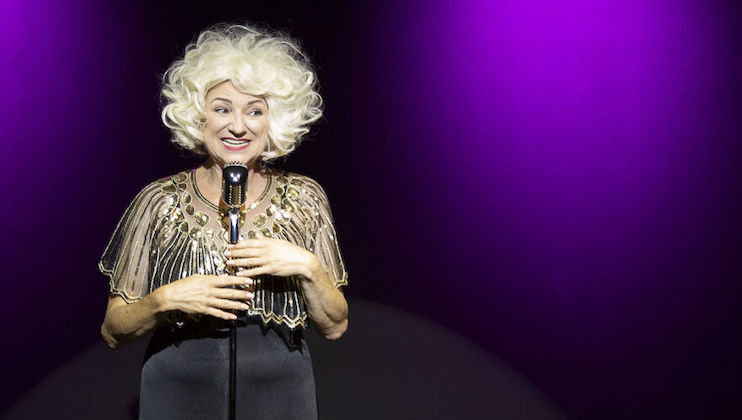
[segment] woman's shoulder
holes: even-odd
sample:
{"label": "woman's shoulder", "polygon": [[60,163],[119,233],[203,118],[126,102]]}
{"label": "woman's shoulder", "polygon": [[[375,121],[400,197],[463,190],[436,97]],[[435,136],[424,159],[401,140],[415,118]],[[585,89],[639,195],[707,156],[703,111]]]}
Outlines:
{"label": "woman's shoulder", "polygon": [[272,168],[268,168],[272,178],[280,185],[293,184],[293,185],[302,186],[306,183],[317,184],[317,182],[308,176],[301,174],[280,169]]}
{"label": "woman's shoulder", "polygon": [[188,175],[192,170],[185,170],[171,175],[162,177],[151,182],[145,186],[142,190],[150,190],[163,189],[170,186],[184,188],[185,184],[188,179]]}
{"label": "woman's shoulder", "polygon": [[149,183],[140,190],[134,200],[136,202],[140,202],[145,201],[150,205],[165,201],[171,196],[185,189],[189,171],[183,171],[176,174],[160,178]]}
{"label": "woman's shoulder", "polygon": [[150,184],[156,184],[160,185],[167,184],[174,184],[176,185],[181,184],[185,184],[189,177],[189,174],[196,169],[192,169],[190,170],[186,170],[167,176],[157,179]]}
{"label": "woman's shoulder", "polygon": [[271,169],[271,175],[278,188],[283,189],[286,195],[293,198],[297,198],[300,196],[308,196],[318,201],[326,201],[326,194],[319,182],[308,176],[292,172],[275,169]]}

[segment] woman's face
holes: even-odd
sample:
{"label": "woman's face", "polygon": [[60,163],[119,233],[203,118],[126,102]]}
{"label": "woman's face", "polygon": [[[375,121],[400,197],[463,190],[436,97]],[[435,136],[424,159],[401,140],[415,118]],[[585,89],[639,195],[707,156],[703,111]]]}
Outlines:
{"label": "woman's face", "polygon": [[239,92],[230,81],[225,81],[209,90],[206,96],[206,109],[205,122],[203,126],[203,136],[206,149],[210,157],[220,165],[230,162],[242,162],[252,167],[266,147],[268,140],[268,106],[263,98]]}

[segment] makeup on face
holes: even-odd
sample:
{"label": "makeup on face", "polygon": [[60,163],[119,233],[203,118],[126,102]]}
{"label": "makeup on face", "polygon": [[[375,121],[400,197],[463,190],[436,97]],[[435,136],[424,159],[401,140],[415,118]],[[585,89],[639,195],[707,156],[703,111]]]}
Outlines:
{"label": "makeup on face", "polygon": [[205,146],[211,158],[220,163],[235,161],[245,162],[250,166],[256,162],[267,145],[268,137],[268,107],[264,98],[239,91],[230,81],[226,81],[209,90],[206,97],[206,112],[203,130]]}

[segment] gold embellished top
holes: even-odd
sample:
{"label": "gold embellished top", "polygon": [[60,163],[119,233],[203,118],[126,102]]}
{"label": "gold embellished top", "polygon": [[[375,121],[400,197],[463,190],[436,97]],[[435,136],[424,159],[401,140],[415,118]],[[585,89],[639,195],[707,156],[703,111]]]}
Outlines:
{"label": "gold embellished top", "polygon": [[[205,198],[199,190],[195,180],[195,170],[189,170],[154,182],[146,186],[129,205],[117,226],[99,263],[99,270],[110,277],[110,293],[119,295],[129,303],[142,298],[161,286],[193,274],[227,274],[225,252],[229,234],[220,221],[219,208]],[[308,177],[267,168],[267,184],[260,197],[246,208],[245,221],[240,228],[240,239],[256,237],[258,231],[262,236],[286,240],[315,254],[336,287],[347,285],[347,275],[339,248],[327,197],[320,185]],[[307,326],[307,314],[300,279],[296,277],[257,276],[255,287],[255,296],[247,315],[259,316],[265,324],[272,322],[292,329]]]}

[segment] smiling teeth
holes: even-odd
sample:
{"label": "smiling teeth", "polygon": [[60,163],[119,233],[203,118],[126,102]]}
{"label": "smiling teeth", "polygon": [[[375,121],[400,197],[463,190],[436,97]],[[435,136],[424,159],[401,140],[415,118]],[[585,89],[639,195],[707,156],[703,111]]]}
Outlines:
{"label": "smiling teeth", "polygon": [[236,146],[242,145],[249,142],[249,140],[243,140],[225,139],[221,139],[223,142],[232,145],[238,145]]}

